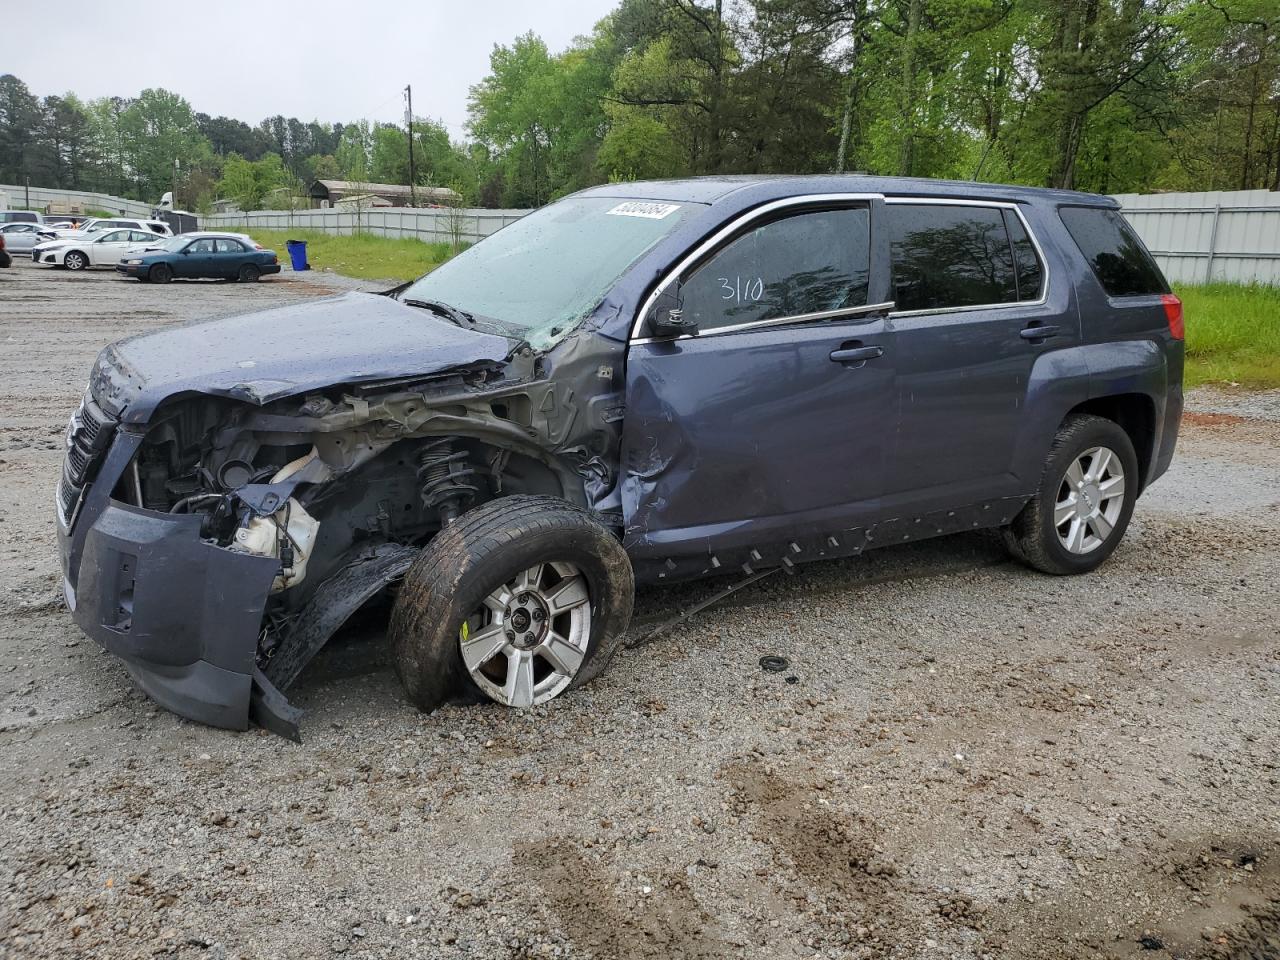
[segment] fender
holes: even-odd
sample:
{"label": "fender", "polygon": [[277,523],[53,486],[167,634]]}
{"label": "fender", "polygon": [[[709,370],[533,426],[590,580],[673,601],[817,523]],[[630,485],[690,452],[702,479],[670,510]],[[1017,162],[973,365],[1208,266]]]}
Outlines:
{"label": "fender", "polygon": [[1020,430],[1015,471],[1031,494],[1038,480],[1054,436],[1060,424],[1072,410],[1089,401],[1116,396],[1138,394],[1150,400],[1154,410],[1154,432],[1152,449],[1138,451],[1140,458],[1152,464],[1148,482],[1163,471],[1154,455],[1156,451],[1163,451],[1167,414],[1179,411],[1167,410],[1169,375],[1163,346],[1152,340],[1129,340],[1081,345],[1045,354],[1034,365],[1027,392],[1027,415]]}

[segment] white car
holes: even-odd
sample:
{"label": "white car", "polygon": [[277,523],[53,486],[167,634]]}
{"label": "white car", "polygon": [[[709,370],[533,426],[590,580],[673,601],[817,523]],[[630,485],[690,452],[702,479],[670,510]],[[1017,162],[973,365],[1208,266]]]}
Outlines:
{"label": "white car", "polygon": [[165,239],[150,232],[139,229],[115,229],[96,231],[81,235],[62,237],[39,244],[32,249],[32,259],[36,264],[62,266],[73,271],[83,270],[92,266],[115,266],[127,252],[155,244]]}
{"label": "white car", "polygon": [[45,239],[59,239],[84,235],[114,228],[125,228],[141,230],[160,237],[172,237],[172,230],[166,222],[159,220],[151,220],[121,217],[92,218],[82,221],[78,227],[73,229],[49,227],[42,227],[41,234]]}
{"label": "white car", "polygon": [[5,247],[11,255],[19,252],[28,253],[40,241],[38,224],[23,222],[15,222],[0,225],[0,232],[4,237]]}

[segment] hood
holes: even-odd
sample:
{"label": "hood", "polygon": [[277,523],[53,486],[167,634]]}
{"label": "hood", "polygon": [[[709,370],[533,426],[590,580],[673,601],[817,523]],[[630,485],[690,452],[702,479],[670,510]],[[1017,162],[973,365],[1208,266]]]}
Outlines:
{"label": "hood", "polygon": [[161,402],[180,393],[200,393],[233,398],[259,405],[287,396],[334,385],[430,375],[473,364],[504,362],[512,346],[506,338],[457,327],[426,310],[406,306],[386,296],[352,292],[344,295],[221,319],[183,325],[126,339],[107,347],[98,358],[90,385],[97,401],[130,423],[144,422]]}

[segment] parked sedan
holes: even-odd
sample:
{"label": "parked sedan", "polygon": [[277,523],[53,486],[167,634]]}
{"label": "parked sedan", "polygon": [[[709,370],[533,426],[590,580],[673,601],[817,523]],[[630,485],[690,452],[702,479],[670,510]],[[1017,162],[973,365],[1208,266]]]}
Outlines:
{"label": "parked sedan", "polygon": [[127,276],[135,277],[141,281],[167,282],[175,278],[235,279],[244,282],[256,282],[262,275],[278,273],[281,269],[275,252],[262,248],[245,235],[222,233],[190,233],[162,241],[143,251],[133,251],[118,263],[116,269]]}
{"label": "parked sedan", "polygon": [[30,250],[33,262],[43,265],[63,266],[72,271],[80,271],[92,266],[115,266],[124,255],[134,248],[154,242],[158,239],[154,234],[139,229],[114,229],[79,236],[65,237],[39,243]]}
{"label": "parked sedan", "polygon": [[39,225],[25,222],[14,222],[0,226],[0,235],[3,235],[5,248],[12,254],[16,253],[29,254],[33,247],[40,241],[39,232]]}

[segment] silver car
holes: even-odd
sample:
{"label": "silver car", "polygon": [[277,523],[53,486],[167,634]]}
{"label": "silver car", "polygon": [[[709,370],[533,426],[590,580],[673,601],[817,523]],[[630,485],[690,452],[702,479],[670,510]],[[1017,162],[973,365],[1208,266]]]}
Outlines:
{"label": "silver car", "polygon": [[42,239],[39,235],[40,225],[34,223],[16,222],[0,225],[0,231],[3,235],[5,247],[10,253],[29,253],[36,244]]}

